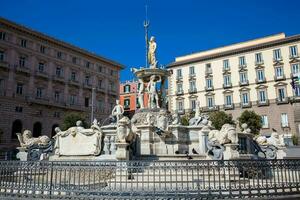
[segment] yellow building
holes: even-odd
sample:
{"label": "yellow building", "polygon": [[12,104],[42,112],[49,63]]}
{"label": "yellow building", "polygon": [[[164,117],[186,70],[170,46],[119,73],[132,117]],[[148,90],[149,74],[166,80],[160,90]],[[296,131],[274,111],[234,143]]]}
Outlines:
{"label": "yellow building", "polygon": [[196,101],[200,101],[200,105],[203,111],[224,110],[232,115],[234,119],[240,116],[241,112],[246,109],[253,110],[262,116],[263,127],[262,133],[271,133],[271,128],[275,128],[279,132],[299,134],[300,125],[300,103],[297,103],[300,98],[300,86],[294,90],[291,86],[292,77],[297,75],[300,71],[299,61],[300,62],[298,50],[300,43],[300,35],[286,37],[284,33],[274,35],[209,50],[191,54],[175,58],[175,62],[171,63],[168,67],[171,72],[169,79],[169,109],[183,114],[195,109]]}

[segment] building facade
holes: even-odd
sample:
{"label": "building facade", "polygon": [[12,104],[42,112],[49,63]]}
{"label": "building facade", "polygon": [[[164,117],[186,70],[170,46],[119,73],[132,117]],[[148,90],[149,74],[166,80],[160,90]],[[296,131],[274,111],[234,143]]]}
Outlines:
{"label": "building facade", "polygon": [[88,122],[90,121],[92,100],[93,96],[94,117],[101,121],[108,117],[115,102],[119,95],[119,71],[123,68],[121,64],[71,45],[2,18],[0,18],[0,130],[0,145],[3,147],[14,147],[17,143],[16,133],[28,129],[32,131],[34,136],[45,135],[51,136],[54,132],[55,127],[61,125],[64,117],[67,113],[74,112],[83,114]]}
{"label": "building facade", "polygon": [[[140,106],[138,102],[138,95],[139,83],[140,82],[132,80],[134,81],[126,81],[122,83],[120,83],[120,89],[119,87],[120,95],[120,103],[124,108],[124,115],[130,117],[132,117],[136,110],[140,108]],[[145,107],[147,107],[148,97],[147,93],[144,93],[144,97],[143,98]]]}
{"label": "building facade", "polygon": [[300,35],[286,37],[284,33],[279,34],[253,40],[184,56],[176,58],[168,67],[172,74],[169,78],[169,109],[183,114],[192,111],[196,106],[196,101],[200,101],[200,105],[203,112],[218,110],[223,110],[230,114],[236,119],[240,116],[241,112],[247,109],[252,110],[261,115],[263,127],[261,131],[266,134],[271,132],[272,127],[279,132],[299,135],[300,123],[300,108],[298,102],[300,98],[300,87],[296,86],[295,91],[291,86],[292,77],[297,76],[300,71],[300,60],[299,55]]}

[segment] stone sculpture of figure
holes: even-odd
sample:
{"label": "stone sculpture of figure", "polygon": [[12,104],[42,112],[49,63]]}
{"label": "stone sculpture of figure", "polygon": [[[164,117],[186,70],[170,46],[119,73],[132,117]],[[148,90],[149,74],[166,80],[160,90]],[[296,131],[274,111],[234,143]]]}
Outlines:
{"label": "stone sculpture of figure", "polygon": [[229,124],[224,124],[221,129],[220,131],[216,130],[213,130],[209,132],[208,136],[208,140],[212,142],[216,141],[221,145],[227,144],[229,143],[234,144],[238,144],[238,135],[234,126]]}
{"label": "stone sculpture of figure", "polygon": [[272,145],[276,147],[284,147],[285,145],[284,140],[282,135],[279,135],[275,130],[274,133],[273,131],[271,135],[268,139],[266,136],[259,136],[255,139],[258,144],[261,145]]}
{"label": "stone sculpture of figure", "polygon": [[195,114],[195,118],[199,118],[201,115],[200,103],[199,99],[197,102],[196,100],[196,107]]}
{"label": "stone sculpture of figure", "polygon": [[119,100],[116,100],[116,104],[112,111],[112,116],[115,117],[116,117],[117,121],[117,123],[120,119],[121,118],[122,118],[124,111],[124,110],[123,106],[119,104]]}
{"label": "stone sculpture of figure", "polygon": [[[156,88],[156,82],[158,82],[162,79],[161,78],[160,76],[158,81],[155,81],[156,76],[154,75],[153,74],[150,78],[150,80],[147,86],[148,94],[149,94],[148,105],[149,108],[155,108],[156,105],[156,108],[160,108],[159,103],[158,94]],[[155,106],[153,106],[153,102],[155,102]]]}
{"label": "stone sculpture of figure", "polygon": [[177,111],[172,115],[172,125],[181,125],[181,121],[180,116]]}
{"label": "stone sculpture of figure", "polygon": [[130,143],[135,139],[135,135],[132,131],[131,126],[131,122],[129,118],[128,117],[124,117],[118,121],[117,124],[117,135],[116,142],[121,143]]}
{"label": "stone sculpture of figure", "polygon": [[50,140],[51,139],[47,136],[39,136],[38,138],[34,138],[32,135],[32,132],[29,130],[25,130],[21,136],[21,133],[17,133],[18,141],[19,139],[20,145],[21,147],[28,148],[34,145],[43,146],[45,146],[49,144]]}
{"label": "stone sculpture of figure", "polygon": [[144,83],[142,79],[139,79],[139,83],[138,98],[138,102],[140,106],[140,108],[144,108],[144,97],[143,99],[144,95],[143,97],[144,93]]}
{"label": "stone sculpture of figure", "polygon": [[148,61],[150,65],[150,68],[155,68],[157,67],[156,52],[157,45],[156,44],[154,35],[153,37],[152,35],[148,44]]}

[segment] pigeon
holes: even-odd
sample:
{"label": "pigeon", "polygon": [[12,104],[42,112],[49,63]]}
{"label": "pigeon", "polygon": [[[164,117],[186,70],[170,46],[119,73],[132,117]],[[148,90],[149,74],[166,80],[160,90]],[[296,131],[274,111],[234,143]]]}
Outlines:
{"label": "pigeon", "polygon": [[192,152],[194,154],[198,154],[198,153],[193,147]]}
{"label": "pigeon", "polygon": [[181,153],[177,150],[176,152],[175,150],[175,154],[179,154]]}

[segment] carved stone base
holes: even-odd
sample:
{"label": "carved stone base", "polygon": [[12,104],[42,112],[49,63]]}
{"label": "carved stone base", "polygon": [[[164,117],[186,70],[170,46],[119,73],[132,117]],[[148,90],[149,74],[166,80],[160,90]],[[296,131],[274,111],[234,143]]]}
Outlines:
{"label": "carved stone base", "polygon": [[116,143],[117,150],[116,151],[116,159],[121,160],[129,160],[129,153],[128,148],[127,148],[129,144],[127,143]]}
{"label": "carved stone base", "polygon": [[16,156],[19,160],[20,158],[20,161],[27,161],[27,158],[28,154],[25,150],[25,148],[21,147],[16,148],[19,150],[19,151]]}
{"label": "carved stone base", "polygon": [[225,152],[224,150],[223,156],[224,160],[237,159],[239,158],[238,145],[239,144],[226,144],[224,145],[225,149]]}

